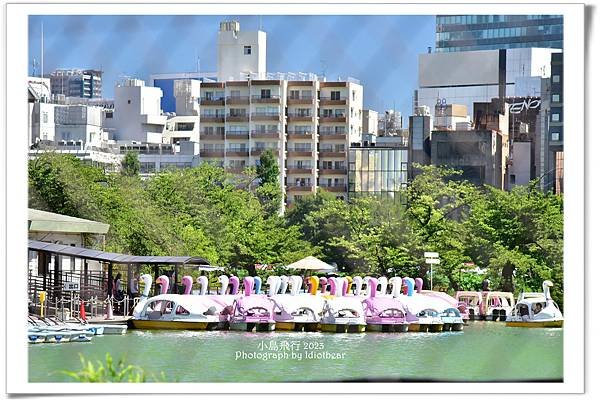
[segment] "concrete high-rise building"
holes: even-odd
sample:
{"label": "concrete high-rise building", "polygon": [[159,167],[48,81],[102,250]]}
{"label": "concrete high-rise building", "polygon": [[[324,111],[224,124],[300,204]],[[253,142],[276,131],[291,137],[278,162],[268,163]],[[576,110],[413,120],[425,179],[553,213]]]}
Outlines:
{"label": "concrete high-rise building", "polygon": [[361,141],[362,123],[363,87],[354,80],[327,82],[320,81],[315,78],[310,80],[256,80],[201,83],[200,112],[200,159],[222,166],[233,172],[240,172],[246,167],[256,165],[263,151],[270,149],[275,153],[281,170],[280,183],[285,190],[287,203],[291,204],[300,197],[315,193],[318,187],[339,194],[339,198],[347,198],[347,163],[350,144]]}
{"label": "concrete high-rise building", "polygon": [[424,165],[429,165],[431,161],[430,157],[432,117],[427,106],[420,106],[417,110],[415,115],[409,117],[408,157],[408,166],[409,180],[412,180],[419,171],[413,167],[413,163]]}
{"label": "concrete high-rise building", "polygon": [[434,111],[437,104],[461,104],[466,106],[468,115],[473,116],[473,102],[490,102],[493,98],[508,99],[514,97],[541,96],[541,80],[550,77],[551,71],[551,55],[562,51],[556,49],[530,48],[471,51],[445,53],[429,53],[419,55],[419,88],[415,95],[415,103],[419,105],[425,105]]}
{"label": "concrete high-rise building", "polygon": [[85,70],[77,69],[58,69],[46,76],[50,80],[52,93],[56,95],[63,95],[67,97],[92,98],[102,98],[102,71],[90,69]]}
{"label": "concrete high-rise building", "polygon": [[436,19],[436,52],[448,52],[521,48],[550,48],[563,49],[563,17],[559,15],[438,15]]}
{"label": "concrete high-rise building", "polygon": [[263,79],[266,72],[266,32],[260,31],[241,31],[239,21],[225,21],[220,23],[220,27],[217,39],[217,77],[219,81],[234,81],[249,78],[251,74],[257,74],[259,78]]}
{"label": "concrete high-rise building", "polygon": [[135,79],[127,79],[115,86],[114,111],[111,118],[105,118],[106,127],[114,130],[114,139],[118,141],[133,141],[147,143],[161,143],[164,127],[166,123],[167,117],[161,114],[160,101],[163,91],[159,88],[145,86],[144,81]]}

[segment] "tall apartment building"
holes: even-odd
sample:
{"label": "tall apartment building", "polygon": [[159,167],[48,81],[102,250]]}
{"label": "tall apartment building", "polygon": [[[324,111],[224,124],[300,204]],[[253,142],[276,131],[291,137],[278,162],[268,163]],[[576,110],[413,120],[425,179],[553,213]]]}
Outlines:
{"label": "tall apartment building", "polygon": [[329,82],[316,80],[268,80],[253,79],[243,81],[201,82],[200,109],[200,159],[222,166],[233,172],[240,172],[246,167],[256,165],[263,151],[271,149],[277,157],[281,171],[280,184],[285,190],[288,205],[300,197],[315,193],[318,187],[337,193],[340,198],[347,199],[347,167],[348,151],[351,143],[360,142],[362,127],[363,87],[353,80]]}
{"label": "tall apartment building", "polygon": [[46,76],[50,80],[52,93],[57,95],[61,94],[68,97],[91,98],[102,98],[102,71],[90,69],[85,70],[77,69],[58,69]]}
{"label": "tall apartment building", "polygon": [[447,52],[520,48],[554,48],[563,49],[563,17],[559,15],[438,15],[436,19],[436,52]]}
{"label": "tall apartment building", "polygon": [[377,111],[366,109],[362,111],[362,119],[363,134],[367,134],[376,136],[378,133],[378,125],[379,117]]}

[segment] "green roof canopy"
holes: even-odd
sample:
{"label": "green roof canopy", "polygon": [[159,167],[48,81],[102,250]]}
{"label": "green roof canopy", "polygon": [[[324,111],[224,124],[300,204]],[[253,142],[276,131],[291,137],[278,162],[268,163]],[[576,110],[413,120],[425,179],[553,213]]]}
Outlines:
{"label": "green roof canopy", "polygon": [[40,232],[81,233],[104,234],[108,232],[110,226],[104,223],[73,217],[30,208],[28,209],[29,231]]}

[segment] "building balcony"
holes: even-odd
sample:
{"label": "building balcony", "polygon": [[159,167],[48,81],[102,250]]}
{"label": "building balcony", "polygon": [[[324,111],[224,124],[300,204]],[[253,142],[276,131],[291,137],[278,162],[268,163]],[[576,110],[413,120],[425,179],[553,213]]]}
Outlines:
{"label": "building balcony", "polygon": [[287,174],[307,174],[309,175],[313,173],[314,169],[311,167],[302,167],[292,166],[285,169],[287,170]]}
{"label": "building balcony", "polygon": [[327,168],[322,168],[320,169],[319,170],[319,174],[322,175],[346,175],[347,173],[347,169],[345,168],[335,168],[331,169]]}
{"label": "building balcony", "polygon": [[308,151],[292,150],[288,149],[287,154],[288,158],[293,157],[310,157],[314,154],[313,153],[312,151]]}
{"label": "building balcony", "polygon": [[288,184],[287,186],[286,184],[286,190],[290,192],[311,192],[313,188],[311,184],[299,185],[292,184]]}
{"label": "building balcony", "polygon": [[247,115],[233,115],[229,114],[231,115],[227,115],[227,121],[230,122],[248,122],[249,120],[249,116]]}
{"label": "building balcony", "polygon": [[345,123],[346,121],[346,116],[344,115],[340,115],[336,116],[320,116],[319,120],[321,124],[322,123],[334,122]]}
{"label": "building balcony", "polygon": [[253,138],[268,139],[279,139],[280,133],[277,131],[252,131],[252,136]]}
{"label": "building balcony", "polygon": [[224,150],[200,150],[199,155],[202,157],[216,157],[220,158],[224,157]]}
{"label": "building balcony", "polygon": [[263,152],[268,151],[266,150],[271,150],[275,156],[279,157],[279,149],[269,148],[253,148],[251,152],[251,155],[254,156],[261,156]]}
{"label": "building balcony", "polygon": [[281,97],[278,95],[271,95],[268,97],[264,97],[260,95],[255,95],[253,96],[252,97],[252,102],[255,103],[273,103],[277,104],[281,102]]}
{"label": "building balcony", "polygon": [[345,151],[325,150],[320,150],[319,152],[319,156],[320,158],[327,157],[346,157],[346,153]]}
{"label": "building balcony", "polygon": [[282,114],[278,113],[257,112],[252,114],[252,120],[261,121],[279,121]]}
{"label": "building balcony", "polygon": [[249,104],[249,96],[227,96],[226,101],[227,105],[244,104]]}
{"label": "building balcony", "polygon": [[289,97],[288,95],[287,102],[287,103],[291,105],[298,104],[313,104],[313,96],[305,96]]}
{"label": "building balcony", "polygon": [[313,122],[314,120],[314,116],[310,116],[297,114],[295,113],[289,113],[287,117],[288,117],[288,122]]}
{"label": "building balcony", "polygon": [[312,132],[302,131],[299,130],[295,131],[289,131],[287,135],[288,140],[289,139],[309,139],[313,136]]}
{"label": "building balcony", "polygon": [[333,184],[331,185],[319,185],[319,188],[321,188],[327,191],[332,192],[346,192],[346,185],[344,184]]}
{"label": "building balcony", "polygon": [[228,139],[249,139],[249,131],[226,131],[226,135]]}
{"label": "building balcony", "polygon": [[201,115],[200,118],[200,122],[203,123],[224,123],[225,119],[225,117],[223,116],[209,115]]}
{"label": "building balcony", "polygon": [[200,105],[205,106],[203,105],[210,106],[222,106],[226,103],[225,102],[224,98],[214,99],[210,99],[202,98],[200,101]]}
{"label": "building balcony", "polygon": [[320,130],[319,134],[320,140],[325,140],[323,141],[330,140],[345,140],[347,137],[345,133],[333,132],[326,132],[328,131],[322,132]]}
{"label": "building balcony", "polygon": [[334,99],[330,97],[322,96],[319,98],[320,102],[320,106],[333,105],[346,105],[348,100],[344,97],[336,98]]}
{"label": "building balcony", "polygon": [[249,155],[249,151],[247,149],[245,150],[241,149],[239,150],[227,150],[226,155],[229,156],[246,157]]}
{"label": "building balcony", "polygon": [[220,133],[200,133],[200,139],[203,140],[224,140],[224,134]]}

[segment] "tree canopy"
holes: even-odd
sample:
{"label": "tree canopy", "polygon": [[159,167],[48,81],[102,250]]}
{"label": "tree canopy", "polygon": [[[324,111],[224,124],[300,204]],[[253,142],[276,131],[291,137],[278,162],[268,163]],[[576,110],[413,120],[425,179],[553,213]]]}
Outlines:
{"label": "tree canopy", "polygon": [[427,250],[440,253],[441,264],[434,267],[433,287],[452,292],[461,289],[480,289],[482,279],[490,279],[490,288],[515,292],[540,291],[543,280],[549,279],[554,282],[553,297],[562,305],[563,257],[563,197],[539,191],[535,186],[517,187],[508,192],[489,187],[476,187],[460,178],[460,171],[430,166],[418,166],[422,171],[411,183],[406,191],[391,199],[365,196],[343,201],[325,192],[300,200],[282,216],[280,212],[281,192],[278,181],[279,169],[272,153],[263,154],[260,165],[241,176],[230,175],[221,168],[206,164],[191,168],[162,171],[150,178],[142,179],[136,174],[114,174],[83,164],[74,157],[47,153],[29,163],[29,207],[109,223],[106,250],[133,254],[202,256],[212,263],[255,275],[254,264],[283,266],[311,254],[337,266],[341,274],[363,274],[421,277],[429,287],[429,267],[422,256]]}

